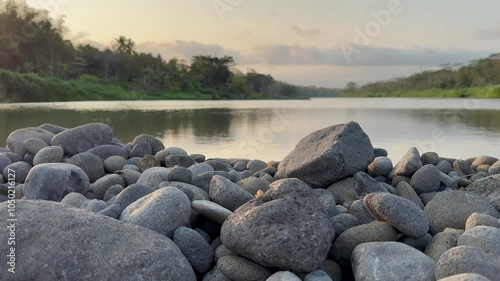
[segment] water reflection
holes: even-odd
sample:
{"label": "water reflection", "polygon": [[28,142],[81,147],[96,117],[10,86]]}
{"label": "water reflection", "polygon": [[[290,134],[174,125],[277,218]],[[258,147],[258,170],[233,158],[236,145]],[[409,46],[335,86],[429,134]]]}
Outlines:
{"label": "water reflection", "polygon": [[[66,127],[72,127],[91,122],[105,122],[113,128],[116,137],[127,143],[139,134],[146,133],[161,138],[167,146],[181,146],[191,153],[203,153],[210,157],[255,157],[265,160],[280,159],[286,155],[302,137],[315,130],[335,124],[344,123],[353,120],[360,124],[370,137],[375,146],[383,147],[389,150],[391,158],[396,161],[412,146],[417,146],[421,151],[434,150],[445,156],[463,158],[485,154],[500,156],[500,101],[480,101],[475,109],[455,108],[456,101],[443,101],[438,105],[432,100],[419,100],[417,105],[414,100],[396,99],[322,99],[310,101],[243,101],[166,103],[161,107],[162,102],[150,103],[96,103],[94,108],[91,103],[77,104],[54,104],[16,107],[0,106],[0,139],[5,140],[10,132],[23,127],[37,126],[43,123],[51,123]],[[445,137],[436,139],[436,131]],[[1,141],[0,145],[4,145],[6,141]]]}

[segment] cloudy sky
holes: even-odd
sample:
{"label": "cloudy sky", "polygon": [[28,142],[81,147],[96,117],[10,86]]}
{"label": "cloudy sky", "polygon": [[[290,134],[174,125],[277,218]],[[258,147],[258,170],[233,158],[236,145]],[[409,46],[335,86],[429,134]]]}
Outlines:
{"label": "cloudy sky", "polygon": [[78,42],[91,42],[97,46],[110,46],[113,39],[122,34],[135,40],[139,51],[159,53],[166,59],[176,57],[188,60],[194,55],[232,55],[242,71],[252,68],[259,72],[268,73],[278,79],[296,84],[335,87],[342,87],[349,81],[364,83],[404,76],[422,70],[439,68],[441,64],[465,63],[500,51],[500,1],[492,0],[418,0],[318,0],[312,1],[296,0],[86,0],[27,0],[30,5],[51,11],[53,16],[65,15],[67,24],[71,32],[68,36]]}

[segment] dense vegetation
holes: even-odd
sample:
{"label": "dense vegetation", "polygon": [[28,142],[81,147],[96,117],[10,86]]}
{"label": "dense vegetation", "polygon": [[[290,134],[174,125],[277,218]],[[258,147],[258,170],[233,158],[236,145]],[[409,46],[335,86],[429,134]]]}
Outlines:
{"label": "dense vegetation", "polygon": [[195,99],[302,98],[314,96],[333,96],[338,94],[338,90],[321,88],[295,86],[275,80],[272,76],[258,73],[252,70],[244,74],[236,69],[234,59],[229,56],[218,57],[212,56],[194,56],[190,65],[176,58],[166,60],[159,55],[137,52],[135,42],[129,38],[119,36],[112,47],[102,50],[88,44],[75,46],[70,40],[64,39],[65,28],[63,19],[55,20],[49,17],[48,12],[34,9],[28,6],[22,1],[9,0],[5,1],[0,0],[0,68],[5,70],[0,71],[0,101],[47,101],[133,99]]}
{"label": "dense vegetation", "polygon": [[391,97],[467,97],[490,98],[500,98],[500,52],[483,59],[472,61],[467,66],[455,65],[443,65],[442,69],[434,71],[427,71],[415,74],[408,77],[398,78],[386,81],[371,83],[358,87],[354,82],[349,82],[342,93],[347,96]]}

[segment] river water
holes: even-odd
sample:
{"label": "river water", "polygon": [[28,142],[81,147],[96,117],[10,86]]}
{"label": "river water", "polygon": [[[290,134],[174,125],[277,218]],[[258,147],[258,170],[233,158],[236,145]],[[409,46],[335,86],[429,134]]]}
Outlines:
{"label": "river water", "polygon": [[500,157],[500,100],[441,99],[339,98],[324,98],[307,100],[213,101],[120,101],[22,104],[0,104],[0,145],[4,145],[8,135],[16,129],[50,123],[66,127],[72,127],[91,122],[105,122],[113,128],[115,136],[124,142],[130,142],[136,135],[147,133],[162,139],[165,145],[182,147],[189,153],[201,153],[209,157],[239,157],[266,160],[280,160],[291,150],[301,138],[314,131],[328,126],[354,121],[358,122],[370,138],[375,147],[383,147],[389,151],[389,157],[395,162],[411,147],[417,147],[420,152],[433,151],[444,157],[463,158],[485,155]]}

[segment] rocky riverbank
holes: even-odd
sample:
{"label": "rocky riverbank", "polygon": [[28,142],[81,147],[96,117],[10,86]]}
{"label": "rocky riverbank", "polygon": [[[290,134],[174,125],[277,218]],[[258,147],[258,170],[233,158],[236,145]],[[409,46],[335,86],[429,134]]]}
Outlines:
{"label": "rocky riverbank", "polygon": [[370,140],[357,123],[351,122],[314,132],[307,136],[280,162],[249,159],[207,159],[201,154],[189,154],[181,148],[167,146],[153,136],[141,134],[129,143],[124,143],[113,137],[113,130],[106,124],[94,123],[68,129],[49,124],[16,130],[9,135],[6,148],[0,148],[0,216],[3,226],[0,232],[0,280],[79,280],[266,281],[303,280],[312,281],[343,280],[398,281],[403,280],[428,281],[500,280],[500,160],[490,156],[461,159],[444,158],[432,152],[422,153],[413,148],[394,166],[385,149],[372,147]]}

